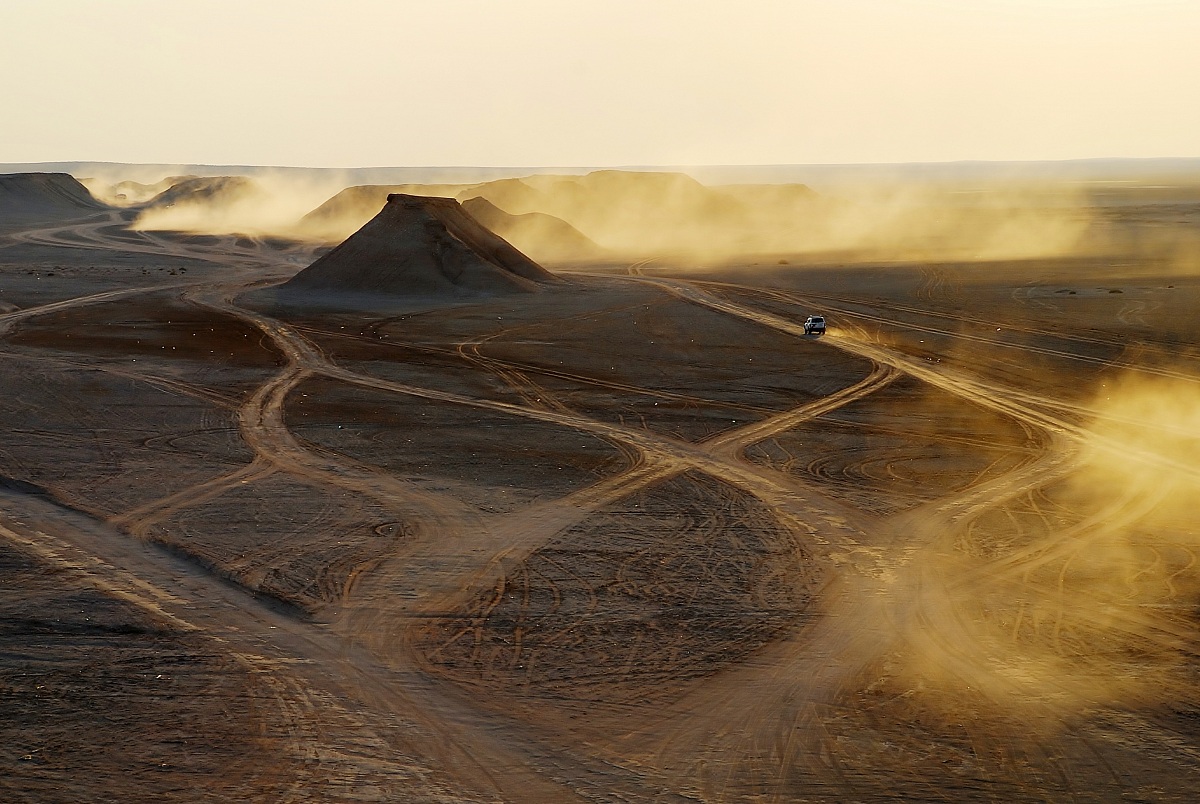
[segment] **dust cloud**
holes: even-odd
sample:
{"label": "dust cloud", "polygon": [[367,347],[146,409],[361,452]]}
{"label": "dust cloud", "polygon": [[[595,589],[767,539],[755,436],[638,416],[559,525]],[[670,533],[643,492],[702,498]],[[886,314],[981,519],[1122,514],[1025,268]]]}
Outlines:
{"label": "dust cloud", "polygon": [[1028,494],[1017,494],[989,517],[964,525],[974,536],[1004,548],[983,557],[945,548],[948,541],[962,540],[962,525],[924,521],[917,529],[935,530],[934,547],[917,552],[891,589],[898,609],[905,612],[907,652],[902,675],[907,688],[935,688],[958,702],[968,694],[993,704],[996,715],[1026,717],[1030,728],[1058,729],[1066,720],[1094,708],[1171,705],[1186,689],[1196,637],[1190,620],[1200,588],[1193,570],[1200,554],[1200,530],[1196,527],[1195,500],[1200,499],[1200,383],[1132,375],[1102,385],[1089,407],[1093,412],[1069,472]]}
{"label": "dust cloud", "polygon": [[801,184],[706,185],[683,173],[601,170],[582,175],[538,175],[468,184],[353,185],[339,174],[256,171],[253,176],[199,177],[187,175],[121,177],[115,174],[89,178],[86,183],[95,196],[112,205],[139,208],[136,229],[284,237],[315,242],[339,242],[377,215],[391,192],[488,201],[501,216],[536,216],[497,234],[513,237],[528,255],[554,262],[594,259],[627,260],[662,259],[710,265],[744,257],[810,255],[903,261],[922,259],[1006,259],[1066,255],[1085,248],[1095,217],[1082,193],[1065,186],[1045,187],[999,184],[965,189],[895,181],[814,189]]}
{"label": "dust cloud", "polygon": [[134,206],[145,202],[179,182],[194,177],[185,166],[91,165],[87,167],[88,174],[76,176],[78,180],[99,200],[112,206],[121,207]]}
{"label": "dust cloud", "polygon": [[[518,245],[533,256],[552,254],[562,257],[561,232],[572,229],[610,258],[635,260],[659,258],[708,263],[755,255],[848,254],[866,258],[900,260],[927,258],[997,259],[1060,255],[1077,250],[1092,220],[1081,194],[1066,189],[995,186],[975,192],[897,183],[835,188],[818,192],[802,184],[777,184],[706,186],[685,174],[604,170],[582,175],[538,175],[466,185],[406,185],[402,192],[454,197],[463,202],[482,198],[507,216],[538,215],[546,224],[542,236],[527,226]],[[377,212],[391,187],[356,187],[327,202],[290,231],[297,236],[324,240],[348,236]]]}
{"label": "dust cloud", "polygon": [[[1200,493],[1200,383],[1129,375],[1103,386],[1094,403],[1096,413],[1081,451],[1082,468],[1070,478],[1067,497],[1081,511],[1095,512],[1063,538],[1069,546],[1057,546],[1063,553],[1052,598],[1060,611],[1068,612],[1085,650],[1074,664],[1086,664],[1095,676],[1106,670],[1121,696],[1154,697],[1169,689],[1173,671],[1179,669],[1193,638],[1186,623],[1200,589],[1193,571],[1200,548],[1200,534],[1195,525],[1195,501]],[[1146,656],[1154,655],[1159,677],[1146,674]],[[1124,667],[1125,660],[1137,657],[1137,667]],[[1095,660],[1108,658],[1108,666]]]}
{"label": "dust cloud", "polygon": [[564,220],[607,251],[635,260],[657,257],[708,263],[755,255],[852,253],[856,256],[902,260],[926,257],[988,259],[1057,255],[1076,249],[1090,222],[1080,198],[1062,190],[1050,201],[1045,192],[1013,187],[995,187],[974,196],[914,185],[878,185],[817,192],[801,184],[705,186],[685,174],[599,171],[582,176],[538,176],[485,184],[461,194],[458,198],[482,197],[509,214],[541,213]]}
{"label": "dust cloud", "polygon": [[542,174],[473,183],[443,184],[355,185],[341,174],[257,171],[253,176],[198,177],[182,175],[113,182],[115,175],[87,181],[90,190],[108,203],[139,208],[136,228],[211,234],[246,234],[327,243],[343,241],[381,210],[389,193],[452,197],[463,203],[482,198],[493,212],[491,226],[529,255],[552,263],[657,259],[678,264],[714,265],[742,259],[801,259],[910,262],[924,260],[988,261],[1156,251],[1180,271],[1194,270],[1200,251],[1200,236],[1180,237],[1195,221],[1195,206],[1160,204],[1142,207],[1146,214],[1130,216],[1112,192],[1100,199],[1083,183],[1003,180],[953,184],[879,178],[870,182],[832,183],[814,189],[802,184],[705,185],[685,173],[601,170],[581,175]]}
{"label": "dust cloud", "polygon": [[928,259],[1004,260],[1067,255],[1080,249],[1091,222],[1091,214],[1083,194],[1066,186],[1053,191],[1046,187],[998,185],[980,189],[956,189],[907,184],[848,189],[815,214],[811,229],[805,241],[809,250],[857,252],[869,257],[903,261]]}
{"label": "dust cloud", "polygon": [[264,172],[249,178],[240,176],[193,178],[174,185],[147,201],[132,227],[139,230],[164,230],[203,234],[238,234],[258,236],[290,236],[298,219],[345,185],[336,177],[311,177],[302,175]]}

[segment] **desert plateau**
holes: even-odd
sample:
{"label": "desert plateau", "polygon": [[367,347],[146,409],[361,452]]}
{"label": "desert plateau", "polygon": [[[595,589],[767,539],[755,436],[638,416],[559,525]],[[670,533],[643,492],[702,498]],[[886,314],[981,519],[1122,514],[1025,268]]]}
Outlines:
{"label": "desert plateau", "polygon": [[[108,165],[0,174],[0,798],[10,802],[571,802],[1194,801],[1200,782],[1200,173],[1163,168],[1115,176],[870,177],[837,183],[714,177],[674,169],[336,177],[318,173]],[[809,315],[826,317],[825,335],[805,331]]]}

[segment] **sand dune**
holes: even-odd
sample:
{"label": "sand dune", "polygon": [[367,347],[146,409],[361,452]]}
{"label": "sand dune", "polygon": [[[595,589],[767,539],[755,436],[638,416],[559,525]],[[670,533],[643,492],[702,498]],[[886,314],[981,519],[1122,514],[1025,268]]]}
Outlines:
{"label": "sand dune", "polygon": [[326,291],[389,296],[471,296],[534,291],[554,277],[507,242],[476,221],[453,199],[397,194],[391,194],[381,212],[338,247],[302,271],[282,287],[285,292]]}
{"label": "sand dune", "polygon": [[19,220],[23,222],[74,218],[105,209],[105,205],[99,201],[78,181],[70,175],[61,173],[17,173],[0,175],[0,220]]}

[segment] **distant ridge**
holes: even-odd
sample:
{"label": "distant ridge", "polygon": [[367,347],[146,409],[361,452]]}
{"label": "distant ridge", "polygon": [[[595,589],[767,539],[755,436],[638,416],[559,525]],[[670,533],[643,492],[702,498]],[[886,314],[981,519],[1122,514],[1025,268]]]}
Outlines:
{"label": "distant ridge", "polygon": [[66,173],[16,173],[0,175],[0,218],[33,221],[69,219],[108,209],[106,205],[97,200],[78,180]]}
{"label": "distant ridge", "polygon": [[824,185],[850,181],[899,180],[944,183],[1010,180],[1096,181],[1103,180],[1200,180],[1200,157],[1117,158],[1055,160],[921,162],[838,164],[643,165],[425,166],[318,167],[64,161],[28,163],[0,163],[0,172],[65,172],[81,178],[106,176],[152,183],[168,175],[190,174],[199,176],[277,174],[338,177],[346,186],[372,184],[477,184],[495,180],[544,174],[581,175],[602,168],[641,172],[654,171],[682,171],[708,185],[760,183],[807,183],[819,191]]}
{"label": "distant ridge", "polygon": [[461,297],[538,291],[542,284],[556,281],[554,276],[499,236],[473,219],[455,199],[390,193],[383,209],[348,239],[280,287],[284,293],[314,291],[388,296]]}

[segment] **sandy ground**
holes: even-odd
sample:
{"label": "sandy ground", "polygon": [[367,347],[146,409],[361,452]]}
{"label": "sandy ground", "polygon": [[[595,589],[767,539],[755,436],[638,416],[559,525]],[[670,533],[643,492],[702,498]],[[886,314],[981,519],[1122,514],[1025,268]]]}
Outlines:
{"label": "sandy ground", "polygon": [[[1188,408],[1200,377],[1194,311],[1200,308],[1199,274],[1133,251],[1091,258],[933,264],[862,264],[800,256],[697,270],[656,261],[576,269],[543,293],[367,314],[277,307],[249,292],[292,277],[313,255],[298,243],[129,231],[118,212],[4,229],[0,242],[0,406],[5,424],[0,450],[0,791],[5,801],[996,801],[1191,801],[1200,785],[1196,548],[1194,428],[1170,411]],[[804,337],[799,323],[812,311],[830,318],[828,337]],[[1148,419],[1158,435],[1124,437]]]}

